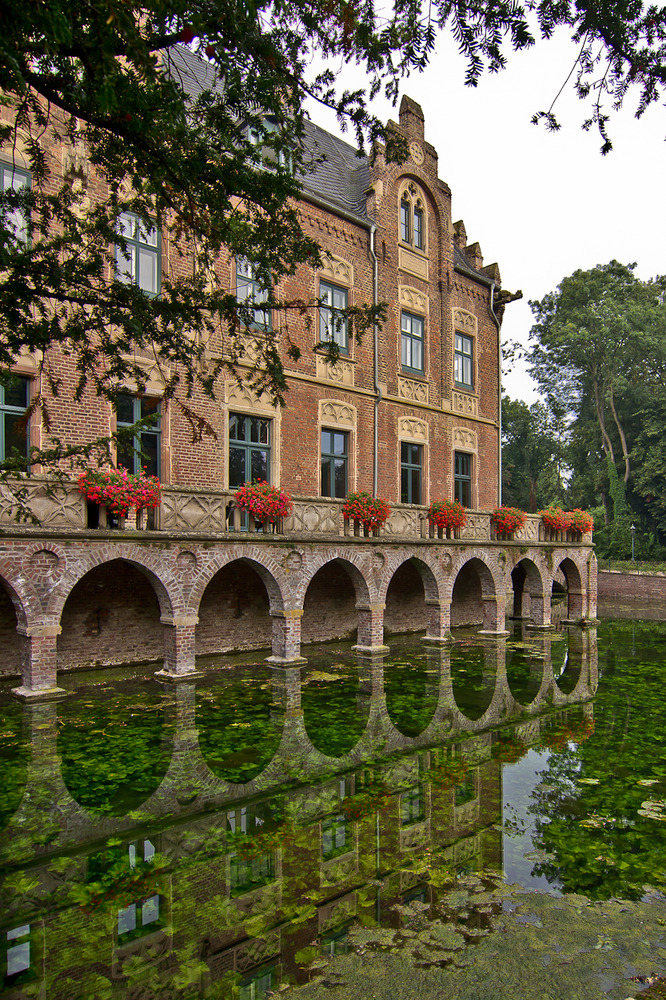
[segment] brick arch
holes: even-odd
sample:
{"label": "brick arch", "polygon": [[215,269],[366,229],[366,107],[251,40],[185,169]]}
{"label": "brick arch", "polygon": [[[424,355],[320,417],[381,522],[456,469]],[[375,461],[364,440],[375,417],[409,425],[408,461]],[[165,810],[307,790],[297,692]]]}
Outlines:
{"label": "brick arch", "polygon": [[255,571],[262,581],[268,594],[271,614],[284,609],[284,596],[285,584],[283,572],[276,560],[266,557],[262,551],[248,550],[239,546],[219,554],[208,562],[194,580],[189,594],[188,605],[191,613],[197,614],[204,594],[208,586],[219,572],[235,562],[241,562]]}
{"label": "brick arch", "polygon": [[496,597],[502,592],[504,584],[503,572],[491,564],[483,550],[473,550],[468,553],[462,553],[453,562],[446,590],[446,596],[451,599],[456,581],[462,570],[468,566],[472,566],[478,573],[483,597]]}
{"label": "brick arch", "polygon": [[175,612],[183,606],[182,596],[175,575],[167,569],[160,558],[160,554],[153,555],[134,545],[111,546],[103,552],[88,552],[83,568],[78,562],[79,572],[68,569],[49,596],[46,612],[48,619],[58,623],[66,603],[75,586],[85,578],[91,571],[118,560],[132,566],[146,577],[154,590],[159,605],[161,617],[165,619],[171,618]]}
{"label": "brick arch", "polygon": [[6,572],[6,568],[0,563],[0,587],[7,595],[12,604],[16,615],[17,625],[23,628],[27,627],[38,615],[40,603],[38,597],[23,577],[14,578],[13,574]]}
{"label": "brick arch", "polygon": [[551,582],[551,587],[556,573],[560,570],[563,572],[567,586],[567,599],[568,607],[567,612],[568,618],[584,618],[584,594],[586,590],[586,575],[571,554],[566,553],[558,560],[556,557],[553,561],[553,572]]}
{"label": "brick arch", "polygon": [[[510,574],[511,590],[508,589],[507,597],[513,591],[513,614],[517,617],[525,617],[524,612],[530,611],[530,616],[534,617],[532,611],[539,611],[541,624],[543,618],[543,603],[546,596],[545,591],[546,582],[544,574],[536,562],[527,555],[516,560]],[[525,601],[525,597],[529,599],[529,604]],[[531,609],[534,603],[535,608]]]}
{"label": "brick arch", "polygon": [[375,595],[375,588],[370,585],[364,572],[366,568],[356,553],[334,555],[321,554],[308,562],[307,570],[303,574],[300,582],[294,593],[294,600],[297,606],[303,607],[307,591],[317,573],[328,564],[336,564],[343,567],[351,578],[354,589],[357,604],[366,605],[372,601]]}
{"label": "brick arch", "polygon": [[379,601],[385,601],[391,581],[400,568],[407,563],[411,563],[417,571],[423,584],[426,601],[434,601],[440,599],[443,586],[441,579],[441,569],[436,559],[432,557],[425,558],[421,556],[399,555],[395,560],[391,560],[384,574],[382,583],[378,591],[378,597]]}

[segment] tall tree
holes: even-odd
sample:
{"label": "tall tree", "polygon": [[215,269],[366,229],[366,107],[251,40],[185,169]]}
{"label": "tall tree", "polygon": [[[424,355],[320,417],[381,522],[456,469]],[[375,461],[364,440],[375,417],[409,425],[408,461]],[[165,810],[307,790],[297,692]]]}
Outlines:
{"label": "tall tree", "polygon": [[560,414],[554,413],[543,403],[537,402],[530,405],[504,396],[502,400],[502,466],[503,478],[502,494],[504,503],[529,511],[534,512],[554,501],[562,502],[564,487],[562,480],[563,447]]}
{"label": "tall tree", "polygon": [[561,282],[556,291],[531,304],[536,320],[531,332],[530,371],[543,392],[558,402],[580,428],[587,413],[593,412],[605,460],[614,518],[619,523],[627,518],[626,492],[631,476],[631,443],[628,438],[628,421],[633,408],[631,402],[635,385],[657,384],[663,375],[666,356],[666,308],[662,302],[666,279],[660,278],[645,282],[636,278],[633,272],[635,265],[626,266],[612,261],[588,271],[578,271]]}

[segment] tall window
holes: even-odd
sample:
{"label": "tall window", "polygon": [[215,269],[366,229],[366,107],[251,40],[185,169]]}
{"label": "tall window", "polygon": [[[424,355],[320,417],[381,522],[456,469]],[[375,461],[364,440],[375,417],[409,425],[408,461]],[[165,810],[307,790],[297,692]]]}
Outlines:
{"label": "tall window", "polygon": [[473,339],[461,333],[456,333],[454,345],[454,380],[456,385],[466,388],[473,389]]}
{"label": "tall window", "polygon": [[418,785],[404,792],[400,797],[400,818],[401,826],[407,826],[422,821],[425,817],[425,813],[424,790],[422,785]]}
{"label": "tall window", "polygon": [[160,911],[160,894],[154,894],[131,904],[117,911],[117,925],[119,942],[123,943],[123,939],[131,939],[151,932],[161,926]]}
{"label": "tall window", "polygon": [[119,430],[129,427],[141,419],[151,417],[152,421],[132,436],[117,443],[117,466],[126,468],[133,474],[144,468],[148,475],[160,476],[161,425],[160,427],[160,403],[158,399],[134,396],[130,394],[121,394],[116,399],[117,426]]}
{"label": "tall window", "polygon": [[247,481],[259,480],[270,481],[271,420],[239,414],[231,413],[229,419],[229,489],[235,489]]}
{"label": "tall window", "polygon": [[322,857],[324,861],[337,856],[349,850],[348,843],[347,832],[348,820],[345,814],[340,814],[322,821]]}
{"label": "tall window", "polygon": [[11,381],[6,385],[0,385],[0,461],[9,457],[15,447],[23,457],[28,454],[28,430],[25,415],[29,402],[29,381],[26,377],[18,376],[13,376]]}
{"label": "tall window", "polygon": [[417,249],[424,250],[424,227],[423,210],[419,207],[415,207],[413,214],[413,225],[414,245]]}
{"label": "tall window", "polygon": [[4,940],[4,984],[10,987],[30,977],[31,961],[31,929],[29,923],[6,930],[3,934]]}
{"label": "tall window", "polygon": [[348,432],[322,429],[321,434],[321,495],[328,497],[344,498],[348,491]]}
{"label": "tall window", "polygon": [[[10,164],[0,163],[0,191],[4,192],[17,191],[31,186],[31,177],[28,172]],[[17,242],[26,243],[28,239],[28,220],[25,213],[18,207],[7,210],[4,214],[4,220]]]}
{"label": "tall window", "polygon": [[454,499],[459,500],[464,507],[472,507],[472,455],[455,451],[454,456]]}
{"label": "tall window", "polygon": [[411,207],[410,203],[407,199],[403,198],[400,204],[400,236],[403,243],[411,243],[411,228],[410,223]]}
{"label": "tall window", "polygon": [[422,501],[422,474],[423,446],[406,442],[401,442],[401,503],[420,504]]}
{"label": "tall window", "polygon": [[348,354],[348,342],[347,317],[339,311],[346,309],[348,305],[348,290],[320,280],[320,294],[321,304],[319,308],[319,338],[321,342],[334,342],[339,346],[341,353]]}
{"label": "tall window", "polygon": [[424,323],[423,319],[408,312],[402,311],[401,316],[401,361],[403,369],[408,371],[422,374],[424,370],[424,354],[423,345]]}
{"label": "tall window", "polygon": [[129,212],[121,213],[118,223],[118,231],[125,241],[125,248],[116,245],[116,270],[118,279],[126,283],[135,284],[149,295],[156,295],[160,288],[160,271],[161,261],[159,231],[153,226],[147,228],[138,216]]}
{"label": "tall window", "polygon": [[268,291],[256,277],[256,265],[246,258],[238,257],[236,261],[236,297],[238,302],[250,303],[256,306],[253,310],[253,319],[250,326],[257,329],[270,329],[271,324],[270,310],[258,307],[268,299]]}

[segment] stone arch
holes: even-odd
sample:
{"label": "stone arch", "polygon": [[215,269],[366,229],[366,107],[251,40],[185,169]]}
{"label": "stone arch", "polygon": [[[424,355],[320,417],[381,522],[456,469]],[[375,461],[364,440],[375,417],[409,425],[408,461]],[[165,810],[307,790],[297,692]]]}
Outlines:
{"label": "stone arch", "polygon": [[105,665],[145,661],[161,660],[165,654],[166,630],[174,621],[174,608],[169,590],[154,568],[126,553],[120,552],[115,558],[93,558],[85,571],[74,582],[69,576],[57,589],[57,603],[54,596],[50,605],[61,626],[57,642],[58,669],[76,666]]}
{"label": "stone arch", "polygon": [[584,616],[584,598],[585,594],[584,577],[578,565],[570,555],[566,555],[558,561],[554,559],[553,581],[559,570],[564,575],[567,591],[567,620],[581,620]]}
{"label": "stone arch", "polygon": [[282,611],[284,607],[284,576],[280,566],[275,559],[265,556],[258,547],[250,549],[244,546],[238,545],[226,549],[208,562],[194,578],[189,594],[188,605],[192,614],[197,614],[204,592],[215,576],[227,566],[234,562],[240,561],[250,566],[263,582],[269,598],[271,613]]}
{"label": "stone arch", "polygon": [[25,640],[21,633],[25,633],[27,622],[26,606],[24,600],[17,590],[4,576],[0,576],[0,642],[3,652],[2,664],[0,668],[0,674],[21,674]]}
{"label": "stone arch", "polygon": [[[373,618],[373,604],[370,587],[361,568],[343,555],[319,558],[309,566],[310,571],[299,587],[300,604],[303,609],[301,628],[301,639],[303,643],[322,641],[339,638],[350,638],[358,625],[359,645],[370,646],[375,643],[363,639],[361,632],[365,633],[366,618]],[[346,584],[345,577],[351,584],[352,594]]]}
{"label": "stone arch", "polygon": [[231,651],[238,649],[266,648],[273,646],[273,617],[283,609],[282,591],[274,576],[263,564],[252,558],[239,557],[225,562],[211,575],[200,597],[197,608],[198,618],[195,635],[196,653],[202,655]]}
{"label": "stone arch", "polygon": [[474,550],[467,555],[463,554],[459,563],[453,567],[450,583],[451,625],[481,625],[484,631],[495,632],[504,631],[504,609],[505,597],[503,583],[497,570],[491,567],[481,551]]}
{"label": "stone arch", "polygon": [[331,563],[336,563],[343,567],[351,579],[354,588],[357,604],[364,604],[372,602],[377,596],[374,588],[369,582],[367,576],[367,564],[354,552],[347,552],[335,553],[323,553],[309,560],[297,587],[294,588],[294,606],[302,606],[308,589],[317,573],[327,565]]}
{"label": "stone arch", "polygon": [[385,605],[384,618],[385,629],[394,632],[431,630],[431,618],[434,610],[439,621],[440,595],[440,588],[437,578],[438,567],[436,563],[431,564],[421,557],[407,555],[392,562],[385,576],[379,595]]}
{"label": "stone arch", "polygon": [[528,618],[534,624],[543,625],[547,623],[544,617],[545,612],[549,610],[549,603],[544,592],[545,582],[541,571],[536,563],[530,557],[523,557],[516,562],[511,572],[511,580],[513,596],[512,617],[518,619]]}

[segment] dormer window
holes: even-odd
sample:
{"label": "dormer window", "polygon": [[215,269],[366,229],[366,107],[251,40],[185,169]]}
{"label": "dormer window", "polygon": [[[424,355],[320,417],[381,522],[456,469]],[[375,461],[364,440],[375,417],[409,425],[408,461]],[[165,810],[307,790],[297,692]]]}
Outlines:
{"label": "dormer window", "polygon": [[426,228],[425,199],[421,191],[414,182],[410,181],[404,188],[400,197],[399,228],[400,243],[407,245],[423,253],[426,249]]}

